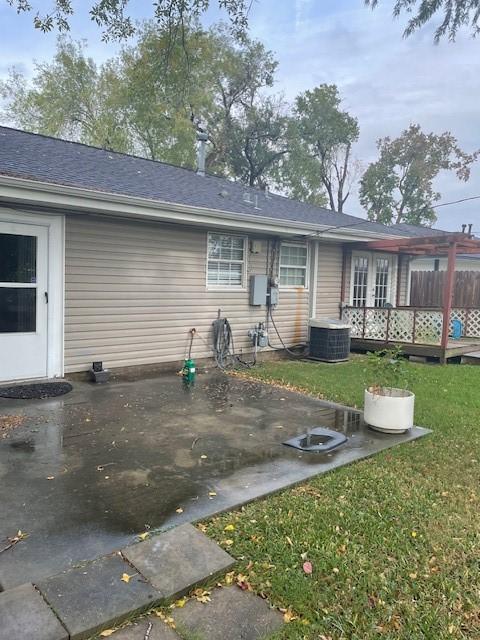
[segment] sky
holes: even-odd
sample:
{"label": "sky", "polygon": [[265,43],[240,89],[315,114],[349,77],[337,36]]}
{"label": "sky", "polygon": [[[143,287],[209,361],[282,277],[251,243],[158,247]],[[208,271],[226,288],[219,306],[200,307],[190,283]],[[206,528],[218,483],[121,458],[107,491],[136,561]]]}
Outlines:
{"label": "sky", "polygon": [[[249,22],[251,36],[260,39],[274,53],[279,62],[275,89],[291,101],[299,93],[322,83],[336,84],[343,99],[343,107],[358,118],[361,134],[353,154],[366,166],[377,158],[376,140],[385,136],[395,137],[412,123],[419,123],[423,130],[438,133],[449,131],[458,138],[460,146],[468,153],[480,148],[480,77],[479,68],[480,38],[473,39],[467,29],[459,33],[455,42],[433,43],[434,22],[406,40],[402,36],[406,18],[392,19],[393,0],[383,0],[375,11],[365,8],[363,0],[255,0],[252,5]],[[5,77],[12,66],[30,76],[34,70],[34,61],[50,60],[55,48],[56,34],[43,34],[34,29],[31,15],[17,15],[6,0],[0,0],[0,78]],[[100,30],[89,20],[86,8],[91,2],[77,0],[73,3],[77,11],[71,23],[71,36],[75,39],[86,39],[89,53],[99,64],[115,53],[119,45],[102,43]],[[480,161],[473,167],[469,182],[459,182],[453,174],[441,173],[435,184],[444,202],[480,195]],[[465,203],[439,208],[437,227],[449,230],[459,230],[462,223],[473,223],[475,230],[480,234],[480,199]],[[139,20],[150,16],[151,0],[130,0],[132,15]],[[352,215],[365,216],[354,192],[344,207]],[[215,8],[203,18],[207,24],[225,16]],[[48,11],[52,0],[31,0],[34,6]]]}

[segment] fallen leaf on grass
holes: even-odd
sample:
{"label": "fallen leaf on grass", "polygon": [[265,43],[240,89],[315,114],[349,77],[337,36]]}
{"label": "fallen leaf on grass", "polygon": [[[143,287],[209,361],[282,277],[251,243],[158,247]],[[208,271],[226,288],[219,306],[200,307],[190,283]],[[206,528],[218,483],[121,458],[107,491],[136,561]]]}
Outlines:
{"label": "fallen leaf on grass", "polygon": [[174,607],[177,608],[183,608],[185,605],[187,601],[186,598],[183,598],[178,600],[174,603]]}
{"label": "fallen leaf on grass", "polygon": [[174,629],[176,628],[175,622],[172,616],[165,615],[162,611],[156,611],[155,614],[158,617],[171,628]]}
{"label": "fallen leaf on grass", "polygon": [[289,608],[285,610],[283,610],[284,614],[283,618],[285,623],[289,623],[293,621],[294,620],[298,619],[298,616]]}
{"label": "fallen leaf on grass", "polygon": [[205,604],[211,602],[211,597],[210,599],[211,592],[200,588],[194,590],[193,595],[198,602]]}
{"label": "fallen leaf on grass", "polygon": [[231,524],[229,524],[224,527],[224,531],[234,531],[235,529],[235,525]]}
{"label": "fallen leaf on grass", "polygon": [[239,588],[245,591],[247,590],[251,592],[252,588],[248,580],[247,576],[246,576],[242,574],[238,574],[236,578],[236,583]]}
{"label": "fallen leaf on grass", "polygon": [[227,540],[223,540],[219,543],[222,545],[228,546],[232,546],[234,544],[234,540],[230,539],[225,539]]}
{"label": "fallen leaf on grass", "polygon": [[233,584],[235,573],[234,571],[230,572],[225,575],[225,583],[226,585],[230,585]]}
{"label": "fallen leaf on grass", "polygon": [[293,546],[293,542],[289,536],[286,536],[287,543],[291,546]]}
{"label": "fallen leaf on grass", "polygon": [[307,561],[303,563],[303,571],[306,572],[304,573],[309,575],[312,574],[313,570],[313,566],[312,566],[311,562]]}

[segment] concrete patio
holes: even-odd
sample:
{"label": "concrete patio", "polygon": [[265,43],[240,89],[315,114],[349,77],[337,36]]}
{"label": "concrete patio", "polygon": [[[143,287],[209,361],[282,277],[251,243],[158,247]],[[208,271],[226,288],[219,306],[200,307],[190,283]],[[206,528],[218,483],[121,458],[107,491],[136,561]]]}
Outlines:
{"label": "concrete patio", "polygon": [[[0,414],[21,416],[23,423],[0,441],[0,503],[1,507],[0,534],[1,543],[21,530],[29,536],[0,554],[0,585],[4,591],[28,582],[37,582],[86,560],[92,560],[137,541],[139,532],[161,530],[186,522],[194,522],[299,481],[428,433],[420,427],[400,436],[382,435],[366,428],[358,411],[351,411],[294,392],[213,372],[199,376],[193,388],[185,388],[180,378],[169,373],[143,380],[117,381],[101,386],[75,380],[73,392],[59,398],[37,401],[0,400]],[[324,426],[346,433],[349,442],[330,454],[307,454],[284,446],[281,442],[314,426]]]}

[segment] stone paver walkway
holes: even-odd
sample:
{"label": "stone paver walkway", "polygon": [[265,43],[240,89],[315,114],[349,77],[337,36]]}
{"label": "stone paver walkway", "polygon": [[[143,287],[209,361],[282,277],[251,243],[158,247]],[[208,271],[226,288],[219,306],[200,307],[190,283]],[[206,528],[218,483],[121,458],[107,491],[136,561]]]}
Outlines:
{"label": "stone paver walkway", "polygon": [[[84,640],[103,630],[114,627],[138,614],[155,606],[165,605],[213,576],[226,573],[236,561],[214,542],[190,524],[185,524],[125,548],[121,551],[78,566],[40,581],[34,585],[26,584],[0,593],[0,640]],[[155,624],[155,636],[148,634],[148,640],[169,640],[173,637],[169,630]],[[145,634],[138,636],[143,640]]]}
{"label": "stone paver walkway", "polygon": [[[182,637],[194,638],[198,640],[262,640],[280,629],[283,624],[283,616],[277,611],[271,608],[267,602],[254,594],[242,590],[235,586],[218,588],[212,591],[210,603],[201,603],[193,599],[188,601],[184,607],[174,609],[172,614],[178,634],[155,616],[150,616],[122,629],[110,636],[114,640],[178,640]],[[150,622],[152,626],[148,634]]]}

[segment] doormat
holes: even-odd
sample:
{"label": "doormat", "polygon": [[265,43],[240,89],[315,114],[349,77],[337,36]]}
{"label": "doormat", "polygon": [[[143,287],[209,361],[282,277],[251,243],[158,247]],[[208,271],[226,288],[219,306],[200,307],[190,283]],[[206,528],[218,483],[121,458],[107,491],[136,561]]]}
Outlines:
{"label": "doormat", "polygon": [[0,387],[0,397],[15,399],[41,399],[60,396],[70,392],[73,388],[71,384],[66,382],[50,382],[46,383],[38,383],[21,385],[17,385],[6,387]]}

